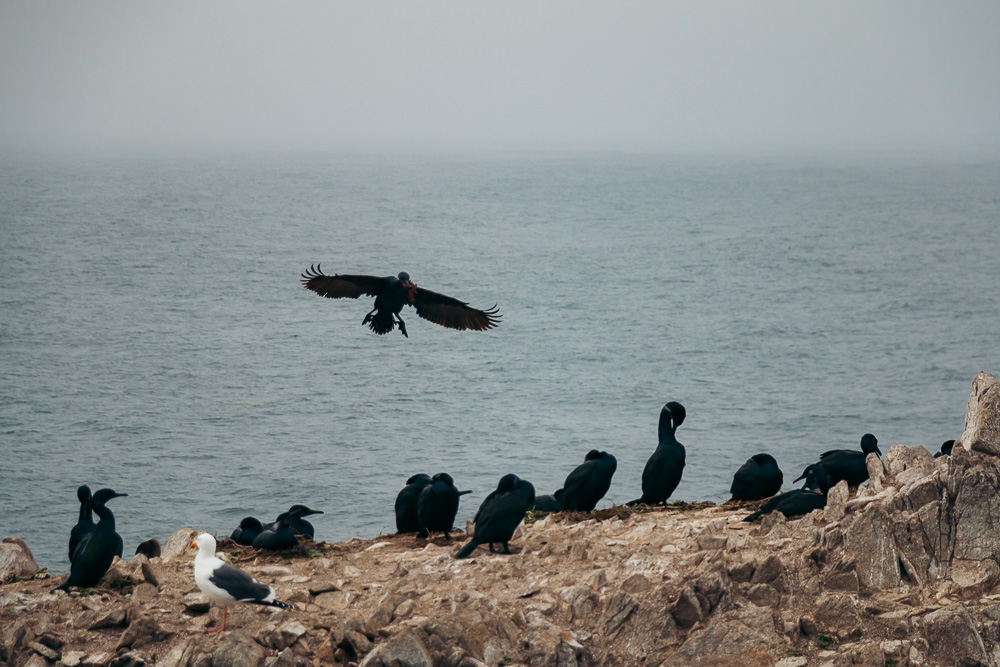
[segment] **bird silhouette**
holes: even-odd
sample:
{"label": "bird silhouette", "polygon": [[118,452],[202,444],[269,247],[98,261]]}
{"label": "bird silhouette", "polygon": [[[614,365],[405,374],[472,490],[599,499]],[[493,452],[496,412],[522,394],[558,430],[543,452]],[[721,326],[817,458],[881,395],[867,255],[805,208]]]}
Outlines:
{"label": "bird silhouette", "polygon": [[397,325],[404,337],[408,337],[405,324],[399,315],[404,305],[415,307],[418,316],[445,327],[454,329],[483,331],[496,327],[500,322],[500,316],[496,306],[487,310],[475,309],[458,299],[416,286],[406,271],[394,276],[383,277],[347,274],[327,275],[322,273],[320,265],[315,265],[302,274],[303,287],[327,298],[358,298],[363,295],[375,297],[374,307],[361,322],[379,335],[390,333]]}

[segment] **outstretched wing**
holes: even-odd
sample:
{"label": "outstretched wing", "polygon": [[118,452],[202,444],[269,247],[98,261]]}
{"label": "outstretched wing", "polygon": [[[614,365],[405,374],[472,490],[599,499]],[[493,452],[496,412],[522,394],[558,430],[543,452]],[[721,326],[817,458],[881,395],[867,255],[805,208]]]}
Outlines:
{"label": "outstretched wing", "polygon": [[496,306],[487,310],[480,310],[471,307],[466,303],[445,295],[434,292],[423,288],[417,287],[414,294],[413,301],[417,313],[420,317],[445,327],[460,330],[471,330],[482,331],[496,327],[500,322],[500,316]]}
{"label": "outstretched wing", "polygon": [[301,275],[303,287],[327,298],[358,298],[363,295],[377,296],[387,283],[387,278],[365,275],[340,274],[331,276],[323,274],[319,265],[315,265]]}

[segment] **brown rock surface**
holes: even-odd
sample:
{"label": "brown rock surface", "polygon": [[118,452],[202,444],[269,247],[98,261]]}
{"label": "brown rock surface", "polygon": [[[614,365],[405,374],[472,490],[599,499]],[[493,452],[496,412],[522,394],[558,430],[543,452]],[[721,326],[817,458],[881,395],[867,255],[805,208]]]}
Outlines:
{"label": "brown rock surface", "polygon": [[220,622],[220,608],[207,609],[193,581],[188,529],[168,540],[170,559],[121,564],[136,585],[131,592],[106,586],[74,595],[50,592],[52,580],[17,581],[0,586],[0,663],[19,666],[55,660],[74,665],[166,665],[170,667],[333,665],[613,665],[833,665],[866,664],[924,665],[997,664],[1000,649],[1000,458],[958,447],[952,457],[931,458],[923,448],[896,445],[882,461],[868,457],[875,484],[850,493],[840,487],[833,507],[795,520],[769,519],[756,526],[742,522],[751,505],[670,505],[652,510],[615,508],[590,515],[563,513],[526,525],[510,557],[479,552],[467,561],[452,557],[462,540],[421,539],[408,535],[312,545],[300,555],[265,553],[223,542],[222,549],[236,565],[275,587],[279,598],[293,604],[291,611],[238,605],[229,611],[227,632],[211,638],[204,629]]}

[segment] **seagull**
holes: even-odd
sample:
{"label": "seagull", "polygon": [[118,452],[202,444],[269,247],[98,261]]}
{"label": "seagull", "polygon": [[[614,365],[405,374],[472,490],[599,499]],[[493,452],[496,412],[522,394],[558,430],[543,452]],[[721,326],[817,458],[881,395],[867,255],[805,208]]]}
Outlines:
{"label": "seagull", "polygon": [[402,272],[395,277],[391,276],[383,277],[345,274],[327,275],[322,273],[320,265],[314,265],[302,275],[303,287],[327,298],[358,298],[363,295],[375,297],[374,307],[361,322],[379,335],[389,333],[398,325],[400,332],[408,338],[405,324],[399,315],[404,305],[414,306],[418,316],[447,328],[480,331],[491,329],[500,323],[500,316],[496,306],[487,310],[476,309],[457,299],[419,287],[411,280],[408,273]]}
{"label": "seagull", "polygon": [[216,539],[208,533],[201,533],[190,546],[199,549],[194,561],[194,577],[199,588],[211,600],[223,605],[223,613],[221,625],[206,631],[210,635],[215,635],[225,630],[228,607],[236,603],[248,603],[290,609],[291,605],[276,600],[273,588],[257,581],[241,570],[221,560],[215,555]]}

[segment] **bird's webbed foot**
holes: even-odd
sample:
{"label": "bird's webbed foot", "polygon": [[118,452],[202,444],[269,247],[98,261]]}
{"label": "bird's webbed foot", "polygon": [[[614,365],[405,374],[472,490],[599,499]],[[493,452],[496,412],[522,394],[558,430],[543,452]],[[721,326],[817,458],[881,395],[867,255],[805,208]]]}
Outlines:
{"label": "bird's webbed foot", "polygon": [[404,336],[408,338],[408,336],[405,325],[405,323],[397,314],[396,318],[400,331]]}
{"label": "bird's webbed foot", "polygon": [[503,544],[503,549],[502,553],[505,554],[512,554],[511,550],[509,549],[509,545],[506,541]]}
{"label": "bird's webbed foot", "polygon": [[498,553],[494,546],[494,543],[491,542],[489,545],[489,549],[491,553]]}

